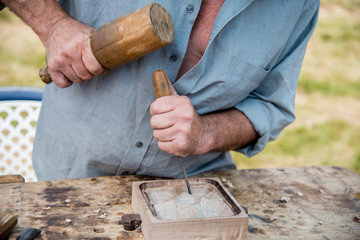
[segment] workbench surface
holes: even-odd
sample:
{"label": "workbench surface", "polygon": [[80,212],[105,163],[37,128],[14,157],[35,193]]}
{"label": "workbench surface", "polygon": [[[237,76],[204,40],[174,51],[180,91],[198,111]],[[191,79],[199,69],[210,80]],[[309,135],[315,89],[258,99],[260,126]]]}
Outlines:
{"label": "workbench surface", "polygon": [[[347,169],[336,167],[295,167],[291,168],[259,169],[253,170],[235,170],[202,174],[195,177],[219,177],[224,184],[241,205],[247,207],[249,216],[248,239],[360,239],[360,224],[359,220],[360,206],[360,176]],[[33,227],[43,230],[39,239],[144,239],[140,229],[130,232],[123,229],[119,222],[123,214],[133,213],[131,206],[131,189],[133,181],[153,180],[155,178],[129,175],[125,176],[100,177],[83,179],[61,180],[26,183],[16,183],[0,184],[0,211],[7,212],[17,216],[19,222],[10,235],[9,239],[16,239],[24,228]],[[288,198],[290,202],[281,202],[282,197]],[[66,198],[72,202],[66,203]],[[66,219],[72,220],[67,224]]]}

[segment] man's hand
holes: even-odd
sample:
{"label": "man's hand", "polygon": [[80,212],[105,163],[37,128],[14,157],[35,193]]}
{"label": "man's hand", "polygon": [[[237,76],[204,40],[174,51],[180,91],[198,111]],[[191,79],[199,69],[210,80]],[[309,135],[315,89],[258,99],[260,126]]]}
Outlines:
{"label": "man's hand", "polygon": [[54,83],[61,88],[69,87],[73,83],[79,83],[90,79],[96,75],[103,74],[105,71],[104,67],[97,61],[91,50],[90,43],[90,37],[94,29],[75,20],[69,17],[67,18],[63,18],[57,21],[49,30],[44,38],[44,44],[46,48],[46,57],[48,69]]}
{"label": "man's hand", "polygon": [[150,121],[151,125],[154,130],[153,134],[158,141],[159,148],[164,151],[180,157],[186,157],[190,155],[197,155],[204,154],[210,151],[216,151],[223,152],[246,146],[257,139],[258,135],[250,121],[243,113],[236,109],[232,108],[218,112],[199,116],[193,106],[189,98],[185,96],[179,96],[169,81],[172,96],[157,98],[150,106],[150,112],[152,116]]}
{"label": "man's hand", "polygon": [[32,28],[39,37],[45,46],[46,50],[46,55],[48,70],[52,78],[56,85],[62,88],[70,86],[73,83],[78,83],[91,78],[96,75],[105,73],[105,70],[92,53],[89,40],[94,29],[75,20],[65,13],[56,0],[0,0],[13,11],[25,22]]}
{"label": "man's hand", "polygon": [[195,110],[189,98],[185,96],[178,96],[171,84],[170,86],[172,95],[170,96],[158,98],[152,104],[150,108],[150,113],[152,114],[151,125],[154,130],[153,134],[158,141],[159,148],[166,152],[170,153],[177,156],[184,157],[195,154],[202,154],[207,152],[204,145],[202,145],[205,136],[202,119]]}

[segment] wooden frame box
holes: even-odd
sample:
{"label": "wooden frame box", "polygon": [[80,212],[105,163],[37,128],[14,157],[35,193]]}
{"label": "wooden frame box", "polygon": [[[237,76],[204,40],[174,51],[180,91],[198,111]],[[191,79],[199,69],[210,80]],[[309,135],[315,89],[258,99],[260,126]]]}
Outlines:
{"label": "wooden frame box", "polygon": [[223,185],[219,178],[199,178],[195,179],[189,179],[191,186],[200,185],[207,185],[215,189],[227,205],[231,208],[234,215],[222,217],[198,218],[174,220],[161,220],[157,215],[148,197],[147,192],[151,189],[185,185],[184,179],[165,180],[147,181],[133,182],[132,189],[132,207],[135,213],[140,214],[142,221],[141,228],[146,240],[191,239],[195,240],[226,239],[246,239],[248,227],[248,217],[243,208],[239,205],[235,199]]}

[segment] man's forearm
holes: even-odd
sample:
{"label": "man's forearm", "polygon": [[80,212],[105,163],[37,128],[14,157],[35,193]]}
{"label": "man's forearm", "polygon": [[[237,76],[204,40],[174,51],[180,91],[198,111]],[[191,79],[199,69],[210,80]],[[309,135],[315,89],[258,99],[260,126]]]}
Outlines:
{"label": "man's forearm", "polygon": [[256,140],[258,136],[253,126],[245,114],[238,110],[234,108],[220,112],[204,115],[200,117],[203,123],[203,136],[201,141],[205,148],[203,151],[205,152],[214,151],[222,151],[220,152],[231,150],[245,146]]}
{"label": "man's forearm", "polygon": [[11,9],[16,14],[26,23],[30,26],[39,37],[45,45],[47,39],[49,31],[55,23],[64,18],[70,17],[63,10],[59,4],[54,0],[1,0],[1,2]]}

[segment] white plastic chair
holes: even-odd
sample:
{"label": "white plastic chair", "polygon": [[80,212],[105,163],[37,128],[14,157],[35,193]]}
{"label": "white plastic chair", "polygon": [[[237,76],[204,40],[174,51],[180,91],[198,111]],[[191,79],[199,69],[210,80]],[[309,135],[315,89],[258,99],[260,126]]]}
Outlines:
{"label": "white plastic chair", "polygon": [[21,174],[27,182],[38,180],[32,167],[32,152],[36,126],[41,104],[42,94],[42,89],[38,88],[16,87],[2,87],[0,90],[0,175]]}

